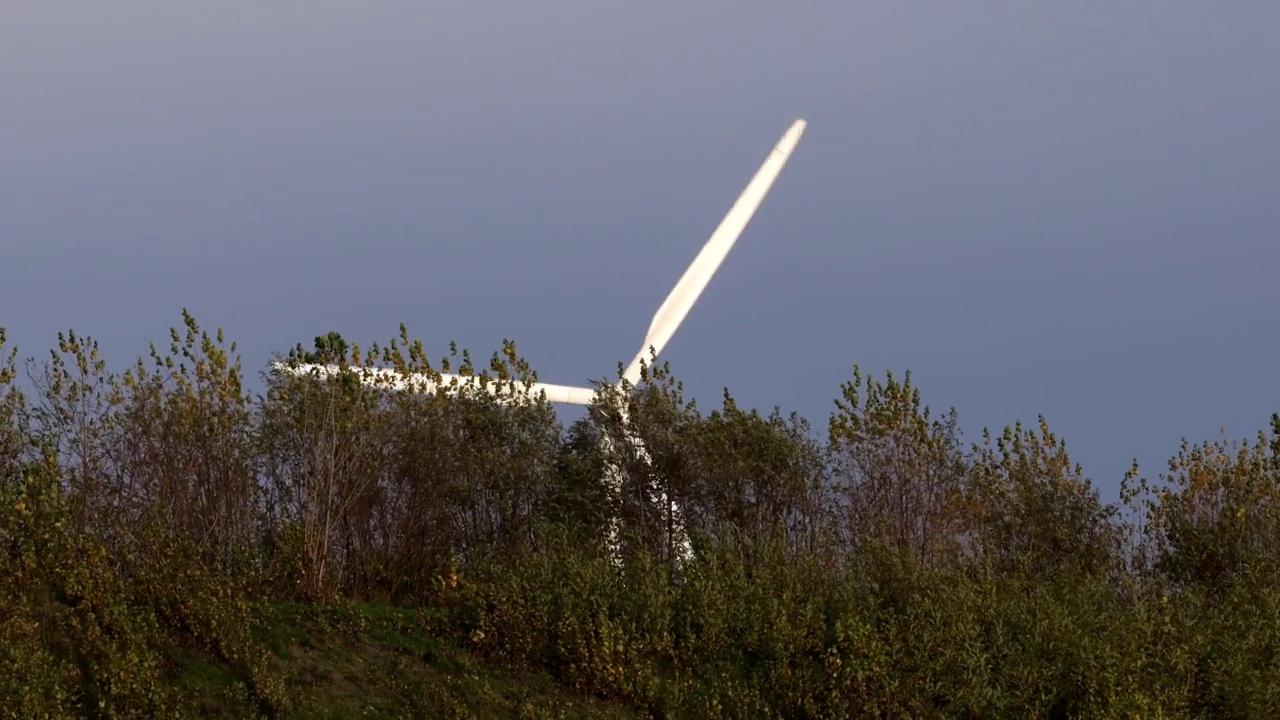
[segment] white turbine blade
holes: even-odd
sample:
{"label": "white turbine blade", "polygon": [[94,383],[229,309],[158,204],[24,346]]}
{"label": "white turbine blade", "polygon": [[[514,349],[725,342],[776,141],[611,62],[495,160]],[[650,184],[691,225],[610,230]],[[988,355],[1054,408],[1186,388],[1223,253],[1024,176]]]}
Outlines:
{"label": "white turbine blade", "polygon": [[798,119],[791,125],[670,293],[653,318],[642,347],[623,375],[633,385],[639,382],[641,361],[649,359],[649,349],[653,347],[655,355],[660,353],[686,316],[764,199],[798,142],[806,127],[806,120]]}
{"label": "white turbine blade", "polygon": [[[517,395],[532,399],[545,392],[548,402],[581,405],[589,405],[594,401],[595,390],[591,388],[559,385],[535,382],[526,391],[523,385],[517,383],[513,389],[507,382],[497,381],[491,378],[487,384],[482,385],[478,376],[464,376],[441,373],[438,382],[434,376],[423,373],[403,373],[391,368],[375,368],[353,367],[349,369],[360,374],[363,383],[400,391],[406,390],[430,393],[437,392],[449,392],[455,388],[482,387],[487,392],[496,396]],[[342,369],[336,365],[300,364],[295,368],[283,363],[275,363],[276,369],[298,375],[305,375],[317,370],[321,376],[335,375]]]}

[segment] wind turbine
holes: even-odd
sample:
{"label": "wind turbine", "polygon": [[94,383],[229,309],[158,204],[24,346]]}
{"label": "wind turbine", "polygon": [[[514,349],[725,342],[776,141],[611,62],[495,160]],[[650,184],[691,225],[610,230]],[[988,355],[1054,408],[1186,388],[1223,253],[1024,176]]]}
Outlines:
{"label": "wind turbine", "polygon": [[[636,385],[641,380],[642,366],[650,352],[654,358],[664,349],[759,207],[797,145],[806,127],[806,120],[796,119],[784,134],[656,312],[641,346],[624,372],[617,388]],[[392,368],[360,368],[363,382],[393,389],[426,392],[450,392],[465,388],[479,388],[493,395],[534,399],[543,395],[548,402],[587,406],[592,404],[598,392],[593,388],[536,382],[517,386],[501,383],[483,382],[479,376],[465,376],[443,373],[404,373]],[[342,372],[338,365],[277,363],[274,367],[281,372],[327,376]],[[658,501],[671,509],[681,559],[687,558],[691,551],[679,509],[663,495]],[[605,481],[609,491],[615,497],[621,489],[624,470],[620,462],[608,466]],[[609,542],[613,557],[617,559],[617,517],[610,521]],[[629,433],[628,439],[644,462],[649,463],[649,457],[639,437]],[[612,454],[612,442],[606,432],[602,437],[606,457]],[[619,409],[624,429],[630,426],[624,403]]]}

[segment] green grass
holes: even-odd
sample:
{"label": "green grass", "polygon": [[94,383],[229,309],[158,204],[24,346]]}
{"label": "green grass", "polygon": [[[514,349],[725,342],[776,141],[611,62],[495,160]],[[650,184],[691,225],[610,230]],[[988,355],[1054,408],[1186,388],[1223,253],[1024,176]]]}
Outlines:
{"label": "green grass", "polygon": [[[286,717],[318,718],[631,718],[639,715],[615,704],[570,694],[545,674],[509,671],[488,666],[464,650],[426,631],[423,617],[413,610],[377,604],[353,604],[324,609],[298,604],[270,604],[256,609],[255,638],[269,651],[272,674],[283,680],[292,705]],[[229,666],[204,653],[180,649],[174,653],[175,682],[184,691],[201,717],[242,717],[255,708],[249,698],[247,678],[239,677]]]}

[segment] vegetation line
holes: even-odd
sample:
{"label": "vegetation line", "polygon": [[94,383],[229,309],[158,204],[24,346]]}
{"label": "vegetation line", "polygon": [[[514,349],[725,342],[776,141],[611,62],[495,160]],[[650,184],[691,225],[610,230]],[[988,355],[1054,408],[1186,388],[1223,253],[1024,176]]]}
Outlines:
{"label": "vegetation line", "polygon": [[[499,403],[483,392],[427,396],[362,385],[350,372],[325,379],[266,373],[263,393],[249,394],[235,347],[185,313],[167,343],[120,372],[105,367],[94,339],[67,331],[44,359],[22,361],[0,328],[0,711],[9,717],[1271,717],[1280,716],[1280,415],[1254,439],[1183,443],[1165,471],[1151,479],[1132,468],[1117,504],[1104,504],[1043,417],[963,442],[954,410],[935,416],[907,375],[868,378],[855,365],[821,434],[800,417],[740,409],[729,394],[707,414],[685,399],[670,366],[647,367],[640,383],[620,397],[652,463],[631,449],[612,403],[600,403],[567,428],[544,401]],[[480,372],[456,347],[435,365],[402,328],[399,338],[364,350],[331,333],[290,351],[287,360],[470,374]],[[670,509],[652,500],[664,494],[681,505],[696,553],[689,563],[673,562]],[[507,342],[483,371],[496,382],[523,384],[535,375]],[[615,513],[626,530],[621,568],[608,561],[603,542],[606,520]],[[622,492],[611,496],[599,481],[608,462],[624,467]]]}

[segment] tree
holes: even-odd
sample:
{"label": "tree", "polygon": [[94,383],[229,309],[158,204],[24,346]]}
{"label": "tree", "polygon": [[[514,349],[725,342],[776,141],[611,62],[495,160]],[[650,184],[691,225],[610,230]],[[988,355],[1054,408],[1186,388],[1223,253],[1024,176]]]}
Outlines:
{"label": "tree", "polygon": [[992,446],[992,434],[984,428],[982,444],[973,446],[973,464],[966,494],[972,536],[977,542],[978,557],[1003,572],[1027,572],[1042,577],[1073,569],[1094,575],[1117,570],[1122,537],[1113,522],[1117,508],[1101,503],[1096,491],[1069,457],[1064,440],[1055,436],[1042,416],[1036,430],[1024,428],[1020,422],[1005,429]]}
{"label": "tree", "polygon": [[912,385],[909,372],[900,383],[890,371],[883,383],[864,376],[855,364],[852,381],[844,383],[829,423],[829,448],[834,490],[833,509],[841,515],[839,526],[844,543],[853,551],[872,543],[908,553],[929,564],[951,564],[958,556],[963,525],[961,503],[967,470],[959,444],[959,434],[955,410],[935,420],[927,406],[922,406],[919,390]]}

